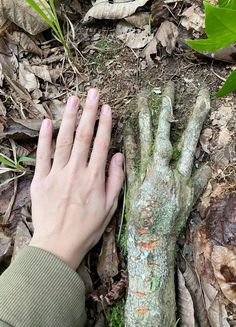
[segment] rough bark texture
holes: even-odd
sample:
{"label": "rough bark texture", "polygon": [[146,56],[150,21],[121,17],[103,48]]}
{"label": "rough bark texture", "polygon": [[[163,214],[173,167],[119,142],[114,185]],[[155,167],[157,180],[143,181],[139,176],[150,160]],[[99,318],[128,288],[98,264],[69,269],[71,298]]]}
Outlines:
{"label": "rough bark texture", "polygon": [[[157,131],[153,134],[152,116],[148,107],[147,96],[144,92],[139,96],[138,105],[139,144],[137,147],[134,138],[131,126],[127,128],[125,140],[128,186],[128,240],[127,244],[128,259],[129,284],[125,314],[126,326],[173,327],[176,321],[175,302],[174,268],[175,262],[175,247],[177,236],[185,223],[195,200],[196,200],[206,183],[211,170],[206,166],[191,179],[191,176],[195,150],[202,126],[210,109],[209,93],[206,89],[202,89],[199,94],[187,127],[180,144],[181,152],[180,158],[174,167],[170,166],[170,162],[172,155],[172,146],[170,140],[170,123],[172,116],[172,108],[174,101],[174,83],[169,83],[164,91]],[[138,155],[136,149],[141,149]]]}

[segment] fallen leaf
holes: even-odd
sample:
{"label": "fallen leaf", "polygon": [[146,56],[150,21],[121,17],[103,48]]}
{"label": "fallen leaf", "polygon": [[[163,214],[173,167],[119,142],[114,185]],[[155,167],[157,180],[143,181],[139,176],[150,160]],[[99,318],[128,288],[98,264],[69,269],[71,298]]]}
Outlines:
{"label": "fallen leaf", "polygon": [[15,237],[14,247],[13,251],[12,260],[13,262],[15,258],[19,251],[29,244],[32,237],[30,232],[28,228],[24,222],[22,221],[20,221],[17,225]]}
{"label": "fallen leaf", "polygon": [[110,281],[110,279],[118,274],[118,268],[119,262],[116,248],[115,237],[115,220],[113,219],[112,221],[106,229],[104,234],[103,235],[103,240],[102,247],[100,255],[98,259],[97,271],[99,276],[103,283],[105,283],[105,284]]}
{"label": "fallen leaf", "polygon": [[168,9],[166,5],[165,7],[165,2],[162,0],[154,0],[152,3],[151,7],[151,11],[152,19],[154,25],[160,25],[160,23],[169,18],[169,14],[170,14]]}
{"label": "fallen leaf", "polygon": [[1,99],[0,100],[0,115],[1,115],[5,116],[6,114],[6,109]]}
{"label": "fallen leaf", "polygon": [[189,29],[194,30],[199,32],[203,32],[204,31],[205,23],[204,25],[205,20],[205,16],[200,6],[195,4],[193,4],[193,5],[185,10],[182,14],[183,18],[181,19],[181,23],[183,27],[185,27],[188,31]]}
{"label": "fallen leaf", "polygon": [[227,127],[223,127],[219,132],[218,139],[218,146],[220,147],[224,147],[231,143],[232,141],[232,135],[228,129]]}
{"label": "fallen leaf", "polygon": [[185,284],[185,281],[181,271],[178,268],[177,272],[178,280],[178,298],[177,302],[178,308],[178,313],[180,320],[181,327],[195,327],[194,308],[192,298]]}
{"label": "fallen leaf", "polygon": [[116,34],[118,39],[122,41],[130,48],[134,49],[138,49],[142,48],[148,44],[153,38],[153,34],[150,34],[150,29],[149,25],[145,25],[143,29],[137,29],[132,27],[131,25],[124,22],[119,22],[117,25],[117,30]]}
{"label": "fallen leaf", "polygon": [[0,233],[0,258],[7,253],[11,245],[11,237],[6,236],[1,230]]}
{"label": "fallen leaf", "polygon": [[236,246],[236,195],[231,194],[226,196],[222,199],[217,198],[213,200],[208,210],[205,220],[207,236],[208,239],[213,241],[217,244]]}
{"label": "fallen leaf", "polygon": [[233,104],[231,105],[223,104],[217,111],[213,111],[211,114],[210,118],[212,121],[212,125],[215,126],[222,127],[227,125],[231,120],[234,116],[234,108]]}
{"label": "fallen leaf", "polygon": [[207,153],[208,153],[209,155],[210,151],[208,148],[210,144],[210,140],[212,139],[213,133],[211,128],[205,128],[202,132],[200,138],[200,140],[199,140],[203,150]]}
{"label": "fallen leaf", "polygon": [[49,69],[47,65],[38,65],[40,66],[34,65],[30,65],[29,63],[25,63],[25,68],[30,72],[34,74],[38,77],[47,82],[53,83],[52,82],[52,80]]}
{"label": "fallen leaf", "polygon": [[230,327],[229,323],[228,322],[228,317],[227,312],[225,308],[225,304],[220,302],[218,294],[218,290],[209,283],[205,282],[201,277],[201,283],[207,311],[208,318],[212,327]]}
{"label": "fallen leaf", "polygon": [[174,23],[167,21],[166,21],[162,23],[157,32],[155,36],[158,41],[160,41],[161,45],[166,48],[167,53],[170,54],[172,53],[175,48],[177,38],[179,33],[178,34],[178,29]]}
{"label": "fallen leaf", "polygon": [[222,291],[226,298],[236,305],[236,255],[233,251],[226,247],[216,245],[213,247],[212,258],[212,262],[214,269],[215,276],[219,284]]}
{"label": "fallen leaf", "polygon": [[208,319],[206,309],[204,304],[204,300],[202,296],[202,292],[200,283],[197,274],[187,262],[187,261],[182,258],[182,260],[180,260],[179,268],[182,273],[183,277],[185,281],[185,284],[191,296],[193,302],[194,308],[194,314],[196,318],[200,325],[201,326],[207,327],[211,327]]}
{"label": "fallen leaf", "polygon": [[5,39],[1,37],[0,38],[0,63],[1,77],[0,84],[2,84],[3,76],[3,75],[7,75],[11,78],[15,80],[16,76],[15,72],[18,65],[18,62],[14,54],[12,54],[10,49],[7,44]]}
{"label": "fallen leaf", "polygon": [[126,22],[137,28],[142,28],[146,25],[149,25],[150,17],[150,13],[148,12],[139,12],[127,17],[125,17]]}
{"label": "fallen leaf", "polygon": [[24,63],[19,63],[19,81],[21,85],[24,85],[28,92],[30,92],[38,88],[38,83],[36,78],[34,74],[25,69]]}
{"label": "fallen leaf", "polygon": [[146,63],[147,61],[148,66],[151,66],[150,67],[154,65],[154,61],[152,59],[151,55],[155,55],[157,52],[157,45],[158,43],[156,38],[153,38],[147,45],[143,50],[141,54],[141,56],[146,58]]}
{"label": "fallen leaf", "polygon": [[26,51],[40,56],[42,55],[42,51],[41,50],[36,44],[26,33],[19,31],[14,31],[11,33],[6,33],[7,39],[11,41],[13,43],[17,45],[22,47],[22,49]]}
{"label": "fallen leaf", "polygon": [[96,2],[92,8],[88,11],[84,17],[83,21],[85,22],[89,21],[90,17],[98,19],[119,19],[124,18],[130,16],[135,13],[135,12],[139,7],[144,6],[147,2],[149,0],[135,0],[131,2],[118,2],[110,3],[109,1],[99,0],[101,1],[96,1]]}
{"label": "fallen leaf", "polygon": [[[38,14],[26,1],[18,0],[1,0],[0,5],[0,21],[1,23],[7,20],[14,23],[29,33],[35,35],[49,28],[48,24],[41,18]],[[45,6],[49,6],[48,5],[47,1],[43,0]]]}

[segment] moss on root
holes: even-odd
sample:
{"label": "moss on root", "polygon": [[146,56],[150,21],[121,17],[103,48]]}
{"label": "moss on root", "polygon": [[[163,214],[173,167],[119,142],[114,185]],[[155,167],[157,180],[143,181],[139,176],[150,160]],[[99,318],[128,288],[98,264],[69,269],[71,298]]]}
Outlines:
{"label": "moss on root", "polygon": [[121,299],[113,306],[108,314],[107,318],[109,327],[124,327],[125,325],[124,315],[125,303],[125,299]]}

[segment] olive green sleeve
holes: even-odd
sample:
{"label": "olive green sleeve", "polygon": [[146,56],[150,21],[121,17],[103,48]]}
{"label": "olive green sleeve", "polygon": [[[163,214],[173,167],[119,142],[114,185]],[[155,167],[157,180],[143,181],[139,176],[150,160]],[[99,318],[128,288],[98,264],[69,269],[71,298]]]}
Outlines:
{"label": "olive green sleeve", "polygon": [[66,264],[57,257],[50,253],[41,249],[34,247],[28,246],[21,250],[14,261],[10,266],[0,277],[0,327],[5,327],[9,326],[18,327],[77,327],[84,326],[86,317],[85,314],[85,290],[84,285],[79,275]]}

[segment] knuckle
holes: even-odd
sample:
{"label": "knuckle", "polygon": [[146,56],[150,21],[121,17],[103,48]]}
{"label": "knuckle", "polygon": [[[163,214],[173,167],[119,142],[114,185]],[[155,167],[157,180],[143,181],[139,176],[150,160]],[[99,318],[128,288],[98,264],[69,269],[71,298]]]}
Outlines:
{"label": "knuckle", "polygon": [[97,138],[96,144],[98,147],[99,148],[102,150],[107,150],[109,146],[109,142],[110,144],[109,140],[108,140],[104,138],[99,138],[98,140]]}
{"label": "knuckle", "polygon": [[76,136],[75,137],[78,142],[82,142],[88,144],[86,143],[90,143],[93,136],[93,131],[89,129],[82,129],[76,132]]}

